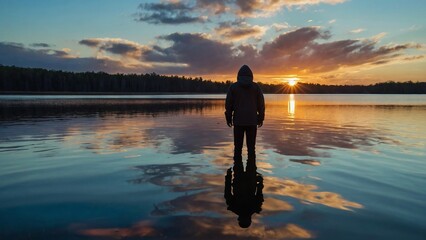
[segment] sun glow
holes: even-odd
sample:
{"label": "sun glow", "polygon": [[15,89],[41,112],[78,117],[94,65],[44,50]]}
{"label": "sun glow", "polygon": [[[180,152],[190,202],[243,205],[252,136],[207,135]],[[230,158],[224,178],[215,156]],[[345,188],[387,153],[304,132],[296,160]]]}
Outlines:
{"label": "sun glow", "polygon": [[298,78],[289,78],[288,81],[288,85],[292,87],[296,85],[297,83]]}

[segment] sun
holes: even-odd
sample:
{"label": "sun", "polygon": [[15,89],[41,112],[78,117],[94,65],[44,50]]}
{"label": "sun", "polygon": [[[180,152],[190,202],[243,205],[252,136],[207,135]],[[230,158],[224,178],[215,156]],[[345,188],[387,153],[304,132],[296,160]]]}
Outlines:
{"label": "sun", "polygon": [[292,87],[296,85],[297,83],[297,78],[290,78],[292,79],[288,79],[288,85]]}

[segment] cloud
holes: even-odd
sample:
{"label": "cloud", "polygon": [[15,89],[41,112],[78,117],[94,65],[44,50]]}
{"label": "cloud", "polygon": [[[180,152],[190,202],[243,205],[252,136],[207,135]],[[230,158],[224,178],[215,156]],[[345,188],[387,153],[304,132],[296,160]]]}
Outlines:
{"label": "cloud", "polygon": [[136,21],[145,22],[152,24],[170,24],[205,23],[208,19],[216,17],[219,18],[219,15],[225,15],[229,17],[247,18],[248,17],[252,18],[263,17],[270,15],[284,8],[302,8],[310,5],[325,4],[337,4],[345,2],[347,0],[171,0],[158,3],[147,3],[139,5],[139,11],[136,15]]}
{"label": "cloud", "polygon": [[276,23],[272,24],[272,28],[277,32],[279,32],[283,30],[287,29],[291,27],[287,22],[282,22],[284,23]]}
{"label": "cloud", "polygon": [[0,46],[7,46],[11,48],[17,48],[15,49],[24,48],[24,44],[20,43],[12,42],[0,42]]}
{"label": "cloud", "polygon": [[101,42],[101,40],[99,39],[93,38],[95,39],[84,39],[80,41],[79,40],[79,44],[84,45],[91,47],[97,47]]}
{"label": "cloud", "polygon": [[426,58],[425,57],[424,55],[418,55],[416,56],[406,57],[402,60],[408,61],[412,61],[422,59]]}
{"label": "cloud", "polygon": [[362,28],[357,28],[359,29],[354,29],[350,31],[350,33],[354,33],[354,34],[363,32],[366,30]]}
{"label": "cloud", "polygon": [[265,43],[261,52],[261,55],[265,58],[273,59],[275,58],[288,56],[306,47],[313,41],[317,39],[327,39],[330,37],[330,33],[328,31],[322,32],[319,31],[318,28],[312,27],[305,27],[280,35],[271,42]]}
{"label": "cloud", "polygon": [[166,48],[156,47],[156,53],[154,52],[147,56],[147,60],[173,61],[186,64],[189,66],[185,69],[185,73],[207,73],[222,72],[227,70],[228,66],[233,64],[234,57],[233,56],[234,51],[232,49],[233,45],[229,43],[225,43],[217,40],[210,39],[206,34],[178,33],[174,33],[169,35],[163,36],[160,38],[172,42],[171,46]]}
{"label": "cloud", "polygon": [[142,52],[148,50],[148,47],[135,42],[119,38],[90,38],[79,41],[79,44],[98,49],[100,51],[105,51],[114,54],[132,57],[135,58],[140,58]]}
{"label": "cloud", "polygon": [[150,3],[140,4],[138,8],[142,11],[137,14],[136,21],[147,22],[153,24],[181,24],[201,22],[205,22],[207,20],[203,17],[195,14],[194,7],[185,4],[180,2],[167,2],[163,3]]}
{"label": "cloud", "polygon": [[256,25],[251,25],[243,21],[234,21],[232,22],[221,22],[217,28],[215,28],[215,30],[216,34],[220,35],[220,36],[230,40],[235,40],[235,41],[253,37],[261,37],[266,32],[267,28],[262,26]]}
{"label": "cloud", "polygon": [[[282,34],[270,42],[265,43],[259,54],[257,64],[261,65],[262,72],[266,74],[295,74],[324,73],[343,68],[356,66],[371,65],[379,63],[387,63],[398,62],[403,55],[405,50],[423,48],[418,44],[397,44],[393,45],[379,46],[375,38],[364,40],[355,40],[351,39],[336,41],[324,42],[324,40],[328,40],[331,36],[330,32],[314,27],[306,27]],[[317,42],[321,39],[321,43]]]}
{"label": "cloud", "polygon": [[199,9],[208,9],[213,13],[217,15],[218,14],[223,14],[230,8],[226,5],[228,4],[232,1],[229,0],[196,0],[196,7]]}
{"label": "cloud", "polygon": [[23,44],[17,43],[0,42],[0,64],[7,65],[12,65],[24,67],[30,67],[52,69],[59,70],[80,72],[85,71],[95,71],[116,72],[120,72],[124,70],[122,64],[118,61],[107,59],[85,58],[78,58],[74,57],[64,50],[44,49],[33,49],[24,47]]}
{"label": "cloud", "polygon": [[386,36],[387,34],[386,32],[382,32],[378,34],[377,34],[370,38],[374,41],[377,42],[378,42]]}
{"label": "cloud", "polygon": [[105,46],[102,47],[102,49],[110,52],[116,54],[124,55],[125,54],[132,53],[138,50],[140,48],[137,46],[124,43],[112,43],[112,44]]}
{"label": "cloud", "polygon": [[52,47],[50,44],[44,43],[33,43],[29,45],[32,47],[47,48]]}
{"label": "cloud", "polygon": [[238,16],[253,17],[264,16],[275,12],[280,10],[284,7],[288,8],[297,7],[303,7],[311,5],[324,4],[337,4],[345,2],[347,0],[235,0],[234,3],[238,8],[237,13]]}

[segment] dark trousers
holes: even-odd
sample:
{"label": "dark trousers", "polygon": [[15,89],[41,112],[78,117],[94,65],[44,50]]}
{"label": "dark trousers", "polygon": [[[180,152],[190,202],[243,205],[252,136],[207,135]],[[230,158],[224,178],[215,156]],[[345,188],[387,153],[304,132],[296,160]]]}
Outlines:
{"label": "dark trousers", "polygon": [[255,154],[255,145],[256,141],[257,127],[256,125],[248,126],[241,126],[235,125],[234,128],[234,163],[237,164],[242,163],[242,149],[243,145],[244,133],[246,136],[246,140],[248,155],[247,165],[255,164],[256,155]]}

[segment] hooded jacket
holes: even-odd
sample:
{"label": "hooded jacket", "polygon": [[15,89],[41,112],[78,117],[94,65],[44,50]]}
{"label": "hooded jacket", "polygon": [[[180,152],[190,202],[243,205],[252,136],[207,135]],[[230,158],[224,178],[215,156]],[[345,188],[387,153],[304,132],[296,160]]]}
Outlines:
{"label": "hooded jacket", "polygon": [[263,123],[265,108],[264,97],[262,91],[258,85],[253,82],[253,74],[251,70],[247,65],[243,65],[240,69],[237,76],[237,82],[232,84],[229,89],[227,95],[225,105],[226,110],[225,113],[226,121],[238,126],[245,126],[256,125]]}

